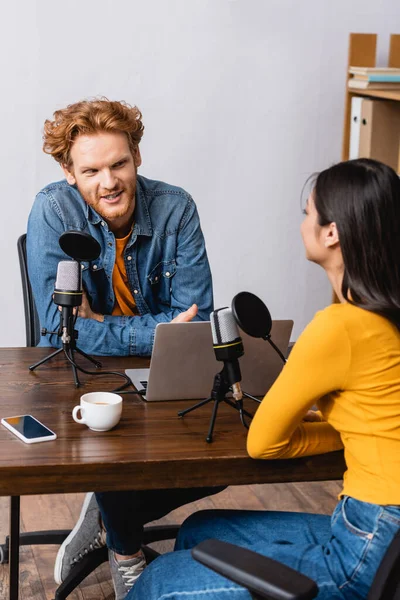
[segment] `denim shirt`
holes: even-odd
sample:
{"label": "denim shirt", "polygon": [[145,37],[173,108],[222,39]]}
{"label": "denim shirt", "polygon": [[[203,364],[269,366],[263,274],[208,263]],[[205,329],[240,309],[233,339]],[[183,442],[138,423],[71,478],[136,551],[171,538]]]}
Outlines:
{"label": "denim shirt", "polygon": [[[41,326],[57,332],[60,319],[58,310],[52,299],[59,261],[68,259],[59,246],[59,236],[66,230],[82,230],[93,236],[101,245],[101,255],[96,261],[82,263],[82,278],[92,311],[105,315],[104,322],[78,317],[76,324],[78,335],[77,345],[85,352],[96,355],[151,355],[155,328],[159,322],[168,322],[195,303],[200,307],[196,320],[208,320],[213,307],[211,274],[197,210],[193,198],[182,189],[157,181],[153,181],[138,175],[137,180],[133,231],[125,249],[124,260],[130,289],[137,305],[139,316],[111,316],[115,300],[112,284],[112,274],[115,262],[116,245],[114,235],[100,215],[87,204],[75,186],[69,185],[65,180],[48,185],[37,195],[28,220],[27,239],[28,271]],[[57,334],[41,338],[40,346],[61,347],[61,341]]]}

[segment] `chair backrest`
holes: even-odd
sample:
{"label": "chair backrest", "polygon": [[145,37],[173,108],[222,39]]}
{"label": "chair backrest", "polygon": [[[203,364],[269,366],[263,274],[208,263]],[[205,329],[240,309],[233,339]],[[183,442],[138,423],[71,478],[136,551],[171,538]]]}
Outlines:
{"label": "chair backrest", "polygon": [[400,600],[400,530],[395,536],[392,541],[378,569],[368,595],[367,600]]}
{"label": "chair backrest", "polygon": [[23,295],[25,317],[26,339],[26,347],[33,347],[38,344],[40,337],[40,324],[29,279],[27,266],[26,243],[26,234],[24,234],[19,237],[17,244],[19,261],[20,266]]}

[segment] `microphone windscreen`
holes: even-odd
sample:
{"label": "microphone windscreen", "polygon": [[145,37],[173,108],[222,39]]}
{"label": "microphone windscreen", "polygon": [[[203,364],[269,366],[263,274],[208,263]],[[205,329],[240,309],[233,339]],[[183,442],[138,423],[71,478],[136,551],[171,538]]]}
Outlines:
{"label": "microphone windscreen", "polygon": [[213,344],[224,344],[232,342],[240,337],[239,331],[231,309],[227,307],[211,312],[210,317],[213,341]]}
{"label": "microphone windscreen", "polygon": [[75,261],[60,261],[58,265],[57,272],[57,276],[55,285],[55,289],[59,290],[76,292],[74,291],[81,291],[81,268],[79,263]]}

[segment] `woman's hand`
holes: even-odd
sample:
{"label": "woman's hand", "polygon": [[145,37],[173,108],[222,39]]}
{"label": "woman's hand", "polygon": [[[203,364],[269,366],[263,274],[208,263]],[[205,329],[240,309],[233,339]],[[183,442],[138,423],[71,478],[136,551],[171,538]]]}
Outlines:
{"label": "woman's hand", "polygon": [[323,419],[320,413],[316,411],[310,410],[309,410],[303,418],[302,421],[305,422],[321,422],[324,420]]}

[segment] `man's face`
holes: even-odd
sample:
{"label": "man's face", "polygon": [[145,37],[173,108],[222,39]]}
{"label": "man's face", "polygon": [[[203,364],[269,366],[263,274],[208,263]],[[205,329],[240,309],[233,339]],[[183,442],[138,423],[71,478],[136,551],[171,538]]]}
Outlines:
{"label": "man's face", "polygon": [[132,155],[126,134],[122,132],[101,132],[91,135],[78,135],[71,149],[71,166],[62,166],[68,182],[72,185],[76,184],[79,191],[86,202],[105,219],[113,231],[123,230],[126,226],[131,224],[134,213],[137,170],[141,163],[140,153],[138,147]]}

